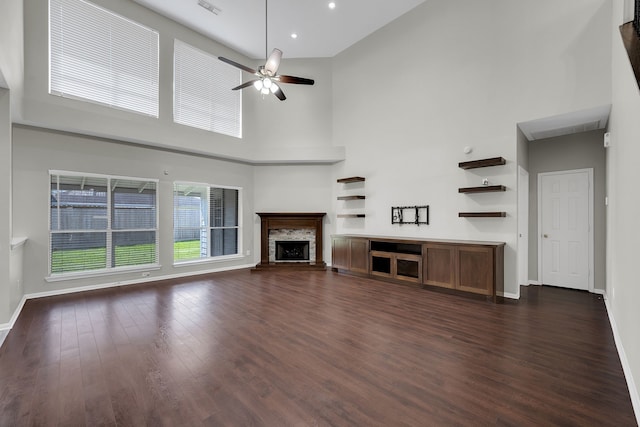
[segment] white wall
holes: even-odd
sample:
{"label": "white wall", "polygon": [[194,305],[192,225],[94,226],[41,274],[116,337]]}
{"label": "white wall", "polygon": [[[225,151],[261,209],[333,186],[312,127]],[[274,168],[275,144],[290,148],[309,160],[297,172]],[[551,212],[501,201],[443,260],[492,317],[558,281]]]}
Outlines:
{"label": "white wall", "polygon": [[[330,210],[332,193],[332,167],[325,165],[307,165],[303,166],[289,165],[272,165],[254,167],[254,204],[255,212],[325,212],[324,224],[323,258],[326,263],[331,264],[330,234],[334,231],[335,213]],[[255,229],[254,234],[254,258],[256,262],[260,260],[260,220],[257,214],[254,218]]]}
{"label": "white wall", "polygon": [[11,208],[12,201],[11,194],[11,121],[20,116],[24,76],[23,45],[23,15],[22,0],[13,0],[0,3],[0,198],[2,202],[0,208],[0,325],[8,323],[17,306],[15,299],[21,299],[23,295],[15,294],[12,279],[18,273],[12,268],[10,243],[12,235]]}
{"label": "white wall", "polygon": [[16,126],[13,133],[14,145],[13,159],[14,177],[13,191],[14,195],[14,234],[22,236],[28,236],[29,240],[25,247],[24,257],[28,267],[25,272],[25,293],[29,294],[109,283],[124,282],[141,279],[141,273],[124,273],[113,275],[46,283],[45,278],[48,274],[48,238],[49,170],[59,170],[108,174],[124,176],[158,179],[158,212],[160,224],[159,241],[159,261],[162,266],[160,270],[152,270],[150,278],[190,273],[251,264],[253,256],[243,256],[235,260],[220,262],[209,262],[187,266],[173,266],[173,181],[184,181],[242,187],[243,252],[253,246],[253,170],[249,165],[141,147],[114,141],[59,132]]}
{"label": "white wall", "polygon": [[530,179],[529,192],[529,278],[538,281],[538,173],[589,168],[594,169],[594,271],[594,287],[598,290],[605,290],[606,228],[606,213],[604,201],[606,193],[605,185],[606,181],[605,149],[603,145],[604,130],[593,131],[533,141],[528,144],[528,152]]}
{"label": "white wall", "polygon": [[12,191],[11,182],[12,178],[11,167],[11,147],[12,147],[11,136],[10,91],[8,89],[0,88],[0,202],[0,246],[0,325],[8,322],[15,307],[11,304],[10,267],[11,241],[12,236],[11,223],[11,209]]}
{"label": "white wall", "polygon": [[13,0],[9,1],[3,1],[0,5],[0,87],[10,88],[12,91],[12,115],[14,120],[20,118],[22,94],[24,78],[24,64],[23,53],[24,49],[23,40],[23,0]]}
{"label": "white wall", "polygon": [[609,198],[609,204],[607,212],[607,296],[610,309],[619,333],[624,354],[628,363],[627,379],[631,381],[631,390],[637,418],[640,424],[640,335],[637,330],[640,323],[640,311],[637,306],[640,299],[640,288],[637,265],[638,261],[638,243],[640,239],[640,228],[637,223],[640,216],[640,200],[636,183],[640,182],[640,171],[637,161],[640,156],[640,120],[640,93],[617,27],[623,23],[624,9],[622,0],[615,0],[613,19],[613,49],[612,53],[613,85],[612,106],[609,128],[612,140],[611,146],[607,151],[607,191]]}
{"label": "white wall", "polygon": [[[154,29],[160,33],[160,118],[154,118],[48,94],[48,2],[40,0],[25,0],[25,27],[29,29],[25,34],[25,78],[29,83],[25,88],[23,123],[44,127],[112,138],[126,141],[231,159],[251,161],[330,162],[343,159],[344,151],[333,146],[326,130],[331,128],[330,100],[331,78],[330,60],[317,60],[305,62],[284,60],[280,69],[284,74],[298,74],[315,78],[319,83],[311,88],[291,85],[282,85],[289,99],[282,103],[273,97],[263,100],[253,89],[243,91],[243,120],[244,138],[239,139],[173,123],[172,112],[173,90],[173,45],[175,37],[213,55],[227,57],[249,66],[257,66],[257,62],[241,56],[230,49],[128,0],[94,0],[93,2]],[[250,76],[245,72],[243,77],[246,81]],[[263,120],[266,111],[270,120]],[[265,150],[265,142],[270,146]]]}
{"label": "white wall", "polygon": [[[474,1],[430,0],[334,58],[333,94],[334,100],[334,144],[346,146],[346,161],[335,167],[335,177],[361,174],[366,177],[366,216],[363,227],[345,221],[336,223],[338,231],[426,237],[502,241],[507,243],[505,254],[505,293],[516,297],[520,291],[516,281],[517,137],[516,123],[610,103],[610,3],[606,0],[539,1],[526,3],[506,0]],[[431,210],[431,224],[427,226],[391,226],[390,206],[428,204]],[[458,194],[457,187],[479,185],[483,177],[507,187],[506,193],[467,195]],[[458,162],[502,155],[508,162],[505,166],[463,171],[457,167]],[[507,218],[459,219],[457,212],[478,210],[507,211]],[[474,147],[472,155],[462,154],[466,145]]]}

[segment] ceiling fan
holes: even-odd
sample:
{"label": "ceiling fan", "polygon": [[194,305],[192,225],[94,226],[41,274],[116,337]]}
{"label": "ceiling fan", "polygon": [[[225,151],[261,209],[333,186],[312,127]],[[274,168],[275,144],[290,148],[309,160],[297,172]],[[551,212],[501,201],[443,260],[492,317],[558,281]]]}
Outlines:
{"label": "ceiling fan", "polygon": [[272,93],[283,102],[287,98],[280,87],[279,83],[313,85],[315,80],[306,78],[300,77],[277,74],[283,53],[280,49],[275,48],[267,58],[268,46],[267,39],[268,33],[267,29],[268,7],[268,0],[265,0],[265,53],[266,61],[265,65],[261,66],[256,70],[247,66],[243,65],[224,57],[219,57],[219,60],[249,73],[253,74],[256,78],[231,89],[238,90],[253,86],[264,95]]}

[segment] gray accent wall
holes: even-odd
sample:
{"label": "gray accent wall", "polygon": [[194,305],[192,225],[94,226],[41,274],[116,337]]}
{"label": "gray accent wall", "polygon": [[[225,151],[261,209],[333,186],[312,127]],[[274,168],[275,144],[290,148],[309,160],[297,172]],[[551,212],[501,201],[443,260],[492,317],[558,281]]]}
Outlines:
{"label": "gray accent wall", "polygon": [[538,281],[538,173],[593,168],[594,176],[594,288],[600,290],[605,290],[606,270],[606,210],[605,206],[606,178],[605,149],[603,145],[604,129],[586,132],[553,138],[532,141],[528,143],[528,170],[530,174],[529,201],[529,278],[533,281]]}

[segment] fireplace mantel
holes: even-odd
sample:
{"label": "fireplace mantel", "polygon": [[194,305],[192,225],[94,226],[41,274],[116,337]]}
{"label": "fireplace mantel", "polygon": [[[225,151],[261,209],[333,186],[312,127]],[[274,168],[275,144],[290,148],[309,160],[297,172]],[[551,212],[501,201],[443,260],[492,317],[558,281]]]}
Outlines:
{"label": "fireplace mantel", "polygon": [[[261,262],[254,268],[257,270],[262,270],[278,268],[324,270],[326,269],[326,264],[323,260],[323,221],[326,213],[318,213],[302,212],[298,213],[276,212],[261,212],[256,214],[261,217]],[[315,259],[307,263],[288,263],[284,262],[274,263],[269,261],[269,231],[279,229],[315,229],[315,234],[316,254]]]}

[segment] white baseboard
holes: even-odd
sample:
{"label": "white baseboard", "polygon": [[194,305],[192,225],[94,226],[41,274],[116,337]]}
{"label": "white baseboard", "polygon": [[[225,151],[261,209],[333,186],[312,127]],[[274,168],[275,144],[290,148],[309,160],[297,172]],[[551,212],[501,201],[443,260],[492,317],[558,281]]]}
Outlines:
{"label": "white baseboard", "polygon": [[12,329],[17,319],[27,300],[31,299],[75,293],[121,286],[125,286],[145,283],[200,275],[255,267],[255,264],[246,264],[242,265],[225,267],[175,274],[142,278],[125,281],[120,281],[80,287],[74,287],[56,290],[28,294],[24,295],[13,315],[8,323],[0,324],[0,331]]}
{"label": "white baseboard", "polygon": [[517,300],[520,299],[520,295],[515,293],[505,292],[501,292],[503,293],[498,292],[498,296],[501,296],[505,298],[513,299]]}
{"label": "white baseboard", "polygon": [[9,322],[8,323],[0,324],[0,331],[9,330],[11,329],[17,320],[18,317],[25,303],[28,298],[24,295],[15,310]]}
{"label": "white baseboard", "polygon": [[530,280],[529,281],[528,285],[536,286],[540,286],[543,284],[538,281],[534,281]]}
{"label": "white baseboard", "polygon": [[606,292],[603,291],[605,305],[612,330],[615,342],[627,384],[635,415],[637,424],[640,425],[640,395],[632,374],[631,368],[628,361],[617,327],[608,298],[607,297]]}

